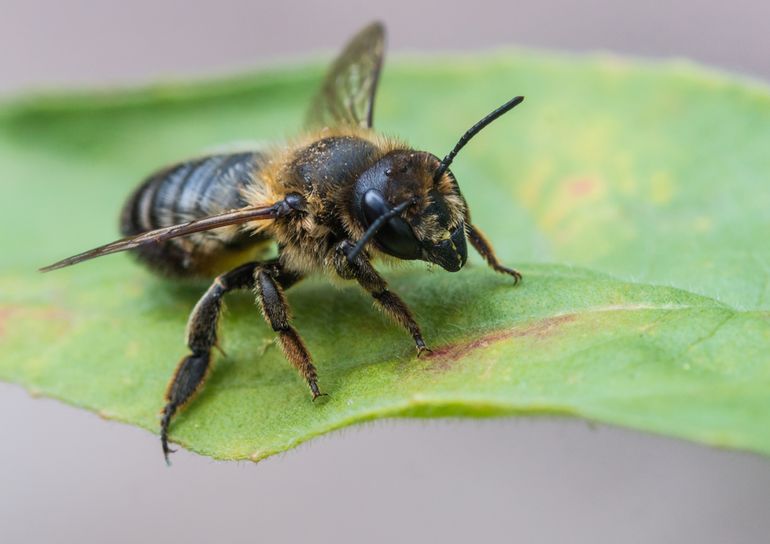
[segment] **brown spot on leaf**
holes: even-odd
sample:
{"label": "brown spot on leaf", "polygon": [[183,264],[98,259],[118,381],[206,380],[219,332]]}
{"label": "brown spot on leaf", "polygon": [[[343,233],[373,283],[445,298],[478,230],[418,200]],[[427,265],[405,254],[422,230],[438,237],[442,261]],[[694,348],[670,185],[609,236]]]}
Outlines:
{"label": "brown spot on leaf", "polygon": [[63,321],[71,321],[72,315],[68,312],[59,308],[50,307],[48,308],[43,308],[38,310],[35,314],[36,317],[42,320],[62,322]]}
{"label": "brown spot on leaf", "polygon": [[17,307],[11,306],[2,306],[0,309],[0,337],[3,337],[5,334],[5,325],[7,321],[17,309]]}
{"label": "brown spot on leaf", "polygon": [[492,332],[471,340],[443,346],[435,349],[426,357],[431,363],[429,370],[436,372],[444,372],[452,368],[452,363],[463,358],[474,351],[485,348],[492,344],[512,338],[527,337],[542,340],[553,334],[561,325],[576,320],[576,314],[565,314],[543,319],[523,325],[504,330]]}
{"label": "brown spot on leaf", "polygon": [[455,361],[464,357],[473,351],[484,348],[491,344],[511,337],[512,333],[509,329],[502,331],[496,331],[475,339],[469,341],[446,345],[435,349],[427,355],[427,359],[432,361],[436,360],[436,363]]}
{"label": "brown spot on leaf", "polygon": [[576,314],[566,314],[552,317],[530,323],[524,327],[515,327],[510,332],[511,337],[534,337],[540,339],[544,338],[552,334],[557,327],[564,324],[576,320]]}
{"label": "brown spot on leaf", "polygon": [[569,188],[570,194],[576,197],[584,196],[589,194],[593,192],[596,186],[596,182],[590,178],[582,178],[574,181],[570,183]]}
{"label": "brown spot on leaf", "polygon": [[71,315],[67,312],[59,308],[53,307],[27,307],[20,305],[5,305],[0,307],[0,339],[5,335],[8,323],[13,319],[32,319],[38,321],[44,321],[60,323],[68,323],[71,319]]}

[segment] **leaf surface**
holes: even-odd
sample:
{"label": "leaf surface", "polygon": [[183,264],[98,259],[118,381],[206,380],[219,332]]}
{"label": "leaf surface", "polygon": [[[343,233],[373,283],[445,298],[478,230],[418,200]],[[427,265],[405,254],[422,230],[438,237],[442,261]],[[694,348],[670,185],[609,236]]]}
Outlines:
{"label": "leaf surface", "polygon": [[[204,391],[172,425],[172,439],[195,451],[218,458],[257,460],[336,428],[379,417],[492,416],[528,413],[566,414],[770,455],[770,110],[770,92],[760,85],[733,80],[683,63],[653,64],[610,58],[567,58],[529,53],[506,52],[482,57],[397,61],[386,66],[375,117],[379,128],[441,157],[467,127],[508,97],[524,93],[527,102],[467,145],[453,166],[478,225],[486,231],[502,260],[526,275],[519,288],[475,259],[457,275],[414,265],[386,272],[392,286],[411,306],[434,353],[418,361],[409,337],[385,321],[355,286],[332,287],[323,277],[307,281],[288,292],[297,327],[315,357],[327,402],[313,404],[304,384],[284,359],[247,293],[230,296],[221,332],[227,357],[220,356]],[[117,213],[126,195],[150,170],[225,143],[242,140],[278,141],[294,134],[321,70],[311,66],[253,74],[222,82],[167,85],[136,91],[36,97],[0,107],[0,169],[3,191],[0,233],[4,254],[0,271],[0,378],[156,432],[166,384],[183,353],[185,318],[206,285],[172,283],[152,276],[121,254],[41,276],[35,268],[115,238]]]}

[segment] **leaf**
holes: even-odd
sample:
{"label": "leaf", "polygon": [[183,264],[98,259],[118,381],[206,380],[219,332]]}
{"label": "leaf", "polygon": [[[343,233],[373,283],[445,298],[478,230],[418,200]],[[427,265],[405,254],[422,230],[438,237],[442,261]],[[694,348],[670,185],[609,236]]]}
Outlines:
{"label": "leaf", "polygon": [[[323,277],[307,281],[288,292],[297,327],[317,361],[322,389],[331,395],[326,403],[312,403],[306,387],[280,353],[248,294],[231,295],[221,332],[227,356],[219,358],[204,391],[172,425],[172,439],[195,451],[221,459],[260,459],[336,428],[380,417],[495,416],[528,413],[572,415],[770,455],[770,189],[770,92],[758,84],[738,81],[683,63],[651,64],[612,58],[574,58],[507,52],[495,55],[393,62],[386,67],[375,120],[384,132],[401,135],[417,147],[442,156],[469,125],[514,93],[528,96],[524,105],[491,127],[465,148],[453,167],[479,226],[486,230],[503,260],[526,274],[519,288],[474,259],[457,275],[417,266],[386,272],[392,286],[412,307],[434,354],[418,361],[409,337],[377,315],[366,296],[351,285],[333,289]],[[35,268],[114,238],[117,213],[127,193],[152,169],[230,140],[281,140],[296,128],[321,71],[314,66],[253,74],[225,82],[166,85],[138,91],[39,97],[7,104],[0,111],[0,174],[4,183],[0,232],[4,253],[0,275],[0,378],[156,432],[165,386],[185,349],[183,336],[187,315],[206,285],[172,283],[152,276],[121,254],[42,276]]]}

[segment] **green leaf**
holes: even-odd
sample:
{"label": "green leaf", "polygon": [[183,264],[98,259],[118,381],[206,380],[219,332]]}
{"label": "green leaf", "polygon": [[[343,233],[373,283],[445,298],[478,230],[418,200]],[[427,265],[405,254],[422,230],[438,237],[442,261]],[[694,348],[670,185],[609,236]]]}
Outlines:
{"label": "green leaf", "polygon": [[[297,327],[314,355],[328,402],[313,404],[305,385],[282,356],[248,293],[230,296],[221,332],[227,357],[220,356],[205,389],[172,426],[172,439],[195,451],[221,459],[261,459],[333,429],[378,417],[495,416],[525,413],[566,414],[770,455],[770,92],[758,84],[738,81],[683,63],[651,64],[612,58],[574,58],[507,52],[494,55],[394,62],[387,65],[376,113],[378,128],[442,156],[469,125],[513,94],[526,94],[527,102],[473,140],[453,166],[479,226],[486,231],[503,261],[525,273],[519,288],[475,259],[457,275],[416,266],[386,272],[392,286],[411,306],[434,353],[418,361],[410,338],[374,312],[368,297],[353,286],[331,287],[323,277],[307,281],[288,292]],[[156,432],[166,384],[183,353],[185,318],[206,285],[168,282],[151,275],[121,254],[42,276],[35,268],[115,238],[117,213],[126,195],[150,170],[231,140],[279,140],[294,133],[321,70],[314,66],[259,73],[224,82],[160,86],[138,91],[32,98],[0,107],[0,174],[4,188],[1,209],[0,378]]]}

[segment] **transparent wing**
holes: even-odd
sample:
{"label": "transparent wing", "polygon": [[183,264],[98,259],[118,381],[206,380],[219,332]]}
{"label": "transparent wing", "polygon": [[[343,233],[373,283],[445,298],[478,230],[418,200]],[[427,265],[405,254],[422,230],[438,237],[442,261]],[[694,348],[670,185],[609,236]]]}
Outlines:
{"label": "transparent wing", "polygon": [[385,42],[385,28],[380,22],[374,22],[366,27],[353,37],[332,65],[321,87],[312,101],[306,117],[307,127],[316,128],[339,126],[358,126],[369,129],[372,125],[374,100],[383,59]]}
{"label": "transparent wing", "polygon": [[146,244],[157,243],[198,232],[205,231],[225,226],[244,223],[251,221],[273,219],[286,213],[285,208],[282,201],[271,206],[243,208],[196,220],[150,231],[134,236],[126,238],[101,246],[59,261],[51,265],[41,268],[40,271],[46,272],[66,267],[101,256],[132,249]]}

